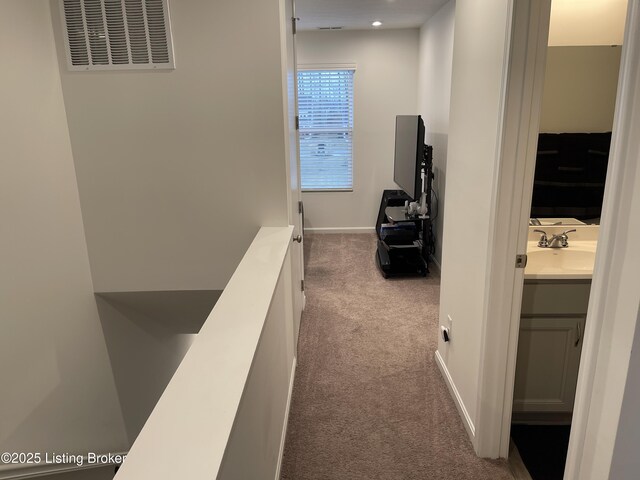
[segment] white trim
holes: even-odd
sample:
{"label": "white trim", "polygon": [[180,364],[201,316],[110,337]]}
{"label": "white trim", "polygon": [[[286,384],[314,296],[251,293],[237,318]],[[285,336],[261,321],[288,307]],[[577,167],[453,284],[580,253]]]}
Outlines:
{"label": "white trim", "polygon": [[[627,243],[639,234],[631,230],[638,212],[631,212],[634,188],[639,186],[633,184],[640,142],[635,134],[640,127],[640,119],[634,114],[640,107],[640,18],[640,6],[635,2],[629,2],[608,174],[599,244],[596,259],[577,389],[571,435],[564,478],[568,480],[608,478],[615,444],[621,405],[627,376],[629,353],[637,320],[630,312],[638,306],[638,291],[627,287],[636,280],[636,273]],[[496,443],[490,444],[498,429],[502,428],[500,455],[504,456],[504,438],[510,422],[512,389],[508,385],[512,380],[520,310],[518,290],[513,288],[513,278],[501,277],[500,261],[510,263],[513,247],[524,245],[523,233],[528,215],[531,176],[525,170],[524,183],[518,174],[509,181],[505,178],[498,192],[504,197],[496,204],[496,213],[504,204],[505,198],[521,206],[520,219],[504,214],[499,217],[508,228],[502,232],[505,236],[494,235],[491,286],[493,290],[488,318],[500,319],[511,301],[511,326],[501,323],[490,326],[483,342],[483,352],[493,352],[494,365],[482,361],[480,385],[485,394],[479,397],[479,410],[477,418],[478,434],[484,437],[478,443],[478,454],[492,457]],[[545,69],[539,64],[531,75],[524,75],[519,97],[511,89],[508,101],[520,102],[521,116],[505,123],[523,129],[505,133],[505,154],[512,142],[524,142],[515,152],[529,151],[531,140],[537,133],[535,126],[536,91],[535,80]],[[528,24],[516,32],[528,31],[531,41],[549,25],[531,11],[528,17]],[[509,326],[511,330],[507,359],[495,348]],[[491,386],[504,390],[502,405],[503,419],[499,419],[491,411],[499,410],[500,405],[491,394]],[[512,48],[516,52],[523,47],[514,37]],[[525,159],[525,165],[530,161],[528,154],[523,157],[516,154],[511,159]],[[507,366],[502,385],[499,380],[506,360]],[[514,294],[510,297],[500,292],[500,287]],[[529,143],[525,140],[528,120]],[[509,155],[503,157],[508,169]],[[519,7],[526,2],[515,2]],[[532,110],[527,117],[527,107]],[[487,446],[481,443],[488,439]]]}
{"label": "white trim", "polygon": [[303,193],[329,193],[344,192],[348,193],[354,191],[353,187],[350,188],[317,188],[301,189],[302,194]]}
{"label": "white trim", "polygon": [[500,155],[492,209],[489,258],[486,281],[489,286],[486,295],[479,371],[476,421],[477,429],[476,453],[482,457],[507,457],[509,450],[509,432],[515,363],[523,282],[523,269],[515,269],[515,255],[526,251],[527,221],[533,178],[546,53],[550,8],[550,0],[541,1],[525,0],[513,3],[509,54],[505,84]]}
{"label": "white trim", "polygon": [[355,63],[329,63],[325,64],[321,63],[315,64],[297,64],[297,70],[351,70],[356,71],[357,67]]}
{"label": "white trim", "polygon": [[624,392],[628,374],[629,360],[637,318],[638,298],[637,281],[637,254],[635,260],[627,257],[628,242],[637,239],[637,192],[638,184],[637,163],[640,145],[637,133],[640,126],[640,119],[637,114],[640,102],[640,3],[629,1],[621,61],[615,113],[598,248],[590,297],[574,409],[572,428],[565,469],[565,480],[609,478]]}
{"label": "white trim", "polygon": [[[299,135],[295,127],[295,118],[298,113],[296,56],[295,35],[293,31],[294,23],[290,20],[296,18],[294,0],[280,0],[281,56],[283,104],[284,120],[284,140],[286,160],[285,165],[287,185],[288,218],[289,224],[293,226],[295,236],[303,234],[303,217],[300,207],[302,200],[302,194],[300,186],[300,177]],[[292,290],[293,321],[298,324],[306,303],[304,292],[292,286],[304,281],[304,250],[302,245],[292,245],[290,259]]]}
{"label": "white trim", "polygon": [[[49,475],[72,472],[76,471],[113,466],[117,465],[117,463],[106,463],[88,464],[88,455],[82,455],[83,463],[80,467],[76,464],[7,464],[0,465],[0,480],[13,480],[33,478]],[[111,455],[125,457],[129,452],[112,452]],[[100,452],[98,455],[108,455]]]}
{"label": "white trim", "polygon": [[438,350],[436,351],[435,356],[436,363],[441,373],[458,411],[463,420],[463,424],[468,434],[471,438],[472,442],[474,442],[475,436],[475,427],[468,412],[460,394],[459,393],[451,376]]}
{"label": "white trim", "polygon": [[305,233],[314,234],[331,234],[360,233],[375,233],[375,227],[322,227],[318,228],[305,228]]}
{"label": "white trim", "polygon": [[288,422],[293,390],[295,375],[297,364],[297,357],[294,356],[293,361],[289,387],[284,419],[278,460],[275,478],[275,480],[279,480],[281,475],[281,470],[284,451],[285,445]]}
{"label": "white trim", "polygon": [[[508,342],[508,329],[504,329],[505,318],[496,314],[494,305],[496,294],[503,295],[497,298],[504,303],[507,298],[510,306],[513,280],[509,286],[504,276],[511,269],[512,277],[515,270],[515,250],[512,257],[507,244],[508,237],[501,236],[499,231],[510,226],[504,218],[511,218],[510,212],[511,206],[504,203],[502,188],[513,186],[509,183],[510,165],[505,159],[510,146],[505,141],[510,126],[511,100],[510,96],[520,74],[518,60],[519,44],[522,38],[516,28],[522,11],[528,11],[530,2],[526,0],[515,3],[511,0],[507,6],[504,61],[503,65],[498,133],[496,140],[496,152],[489,223],[489,234],[485,282],[488,286],[485,291],[483,306],[478,374],[478,385],[476,396],[478,434],[473,443],[477,456],[495,458],[499,456],[500,436],[495,434],[495,424],[501,425],[502,410],[501,405],[505,383],[504,376],[504,364],[500,365],[503,351]],[[507,256],[513,258],[509,263]],[[500,290],[506,286],[506,290]]]}

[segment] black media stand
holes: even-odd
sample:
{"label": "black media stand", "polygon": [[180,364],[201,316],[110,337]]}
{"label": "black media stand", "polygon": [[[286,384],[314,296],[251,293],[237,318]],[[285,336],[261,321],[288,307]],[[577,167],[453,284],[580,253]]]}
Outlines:
{"label": "black media stand", "polygon": [[384,211],[384,216],[377,229],[378,237],[376,256],[376,263],[384,278],[415,275],[426,276],[429,271],[427,261],[428,255],[423,238],[423,231],[429,220],[428,216],[413,216],[407,214],[404,206],[385,206]]}
{"label": "black media stand", "polygon": [[408,214],[404,202],[411,202],[412,198],[401,190],[384,190],[381,201],[376,227],[378,238],[376,253],[376,263],[384,278],[398,276],[419,275],[426,276],[429,272],[428,259],[433,250],[433,240],[431,218],[431,202],[433,174],[432,169],[432,147],[425,144],[422,168],[424,175],[423,185],[426,198],[426,215]]}

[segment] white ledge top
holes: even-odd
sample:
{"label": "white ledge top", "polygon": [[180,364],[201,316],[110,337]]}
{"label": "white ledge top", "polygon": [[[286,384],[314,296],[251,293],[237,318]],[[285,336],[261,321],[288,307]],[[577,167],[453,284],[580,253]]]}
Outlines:
{"label": "white ledge top", "polygon": [[292,237],[293,226],[281,227],[262,227],[256,236],[153,411],[131,449],[127,458],[115,478],[119,480],[166,479],[187,478],[191,480],[210,480],[217,477],[258,343]]}

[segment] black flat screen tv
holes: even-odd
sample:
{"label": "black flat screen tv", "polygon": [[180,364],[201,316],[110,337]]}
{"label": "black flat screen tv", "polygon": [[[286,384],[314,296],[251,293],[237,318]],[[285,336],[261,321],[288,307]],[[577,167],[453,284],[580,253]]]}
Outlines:
{"label": "black flat screen tv", "polygon": [[394,182],[403,190],[415,201],[419,201],[422,193],[422,185],[421,172],[425,146],[424,142],[425,132],[425,128],[424,123],[420,115],[397,115],[396,120],[394,167]]}

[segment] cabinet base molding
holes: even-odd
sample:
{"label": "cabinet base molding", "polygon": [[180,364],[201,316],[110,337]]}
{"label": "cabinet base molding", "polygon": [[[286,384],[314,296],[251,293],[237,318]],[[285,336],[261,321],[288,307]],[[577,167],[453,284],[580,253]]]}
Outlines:
{"label": "cabinet base molding", "polygon": [[572,420],[572,412],[513,412],[512,417],[512,424],[546,425],[570,425]]}

